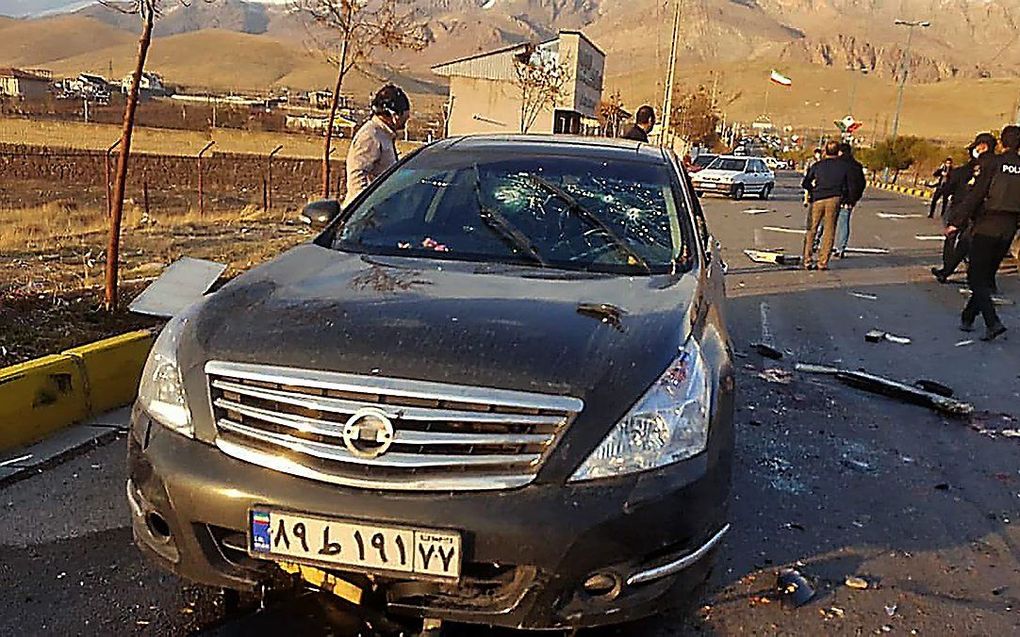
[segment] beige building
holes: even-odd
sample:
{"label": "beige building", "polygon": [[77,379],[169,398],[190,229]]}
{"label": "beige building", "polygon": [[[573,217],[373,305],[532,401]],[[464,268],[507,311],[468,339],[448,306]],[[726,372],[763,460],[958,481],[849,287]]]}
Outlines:
{"label": "beige building", "polygon": [[39,74],[14,68],[0,68],[0,96],[16,97],[24,99],[35,100],[48,96],[50,79]]}
{"label": "beige building", "polygon": [[[557,38],[534,45],[521,44],[444,63],[431,68],[438,75],[449,78],[450,92],[446,107],[448,135],[495,133],[559,133],[580,134],[591,130],[602,94],[605,54],[580,31],[560,31]],[[522,112],[522,105],[535,106],[535,101],[525,98],[516,69],[524,58],[532,63],[566,70],[566,83],[556,103],[543,105],[530,115]]]}

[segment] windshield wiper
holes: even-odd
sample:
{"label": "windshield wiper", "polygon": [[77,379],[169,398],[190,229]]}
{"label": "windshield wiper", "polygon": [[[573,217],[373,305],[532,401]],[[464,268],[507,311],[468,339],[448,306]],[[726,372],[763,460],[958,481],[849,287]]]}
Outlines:
{"label": "windshield wiper", "polygon": [[604,222],[596,215],[582,205],[569,193],[552,183],[540,177],[533,175],[527,175],[527,178],[566,203],[569,209],[600,231],[614,246],[648,273],[652,272],[646,260],[633,250],[631,246],[621,238]]}
{"label": "windshield wiper", "polygon": [[548,264],[532,241],[496,209],[485,205],[482,200],[481,181],[477,166],[476,164],[473,168],[474,178],[474,189],[479,212],[479,216],[486,225],[496,231],[499,236],[507,241],[514,247],[521,251],[537,263],[544,267],[548,267]]}

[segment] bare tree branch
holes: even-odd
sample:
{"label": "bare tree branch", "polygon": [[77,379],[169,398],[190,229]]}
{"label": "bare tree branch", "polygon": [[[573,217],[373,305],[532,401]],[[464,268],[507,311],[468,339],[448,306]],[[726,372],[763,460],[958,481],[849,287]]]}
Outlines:
{"label": "bare tree branch", "polygon": [[565,89],[572,79],[570,60],[561,59],[553,52],[541,49],[533,43],[525,44],[522,51],[514,56],[515,85],[519,90],[521,99],[520,132],[527,133],[542,112],[547,108],[554,107],[565,94]]}

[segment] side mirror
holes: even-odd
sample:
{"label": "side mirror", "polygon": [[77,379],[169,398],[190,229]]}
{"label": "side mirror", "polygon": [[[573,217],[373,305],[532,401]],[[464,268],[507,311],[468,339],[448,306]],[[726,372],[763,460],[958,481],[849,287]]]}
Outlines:
{"label": "side mirror", "polygon": [[340,202],[334,199],[327,199],[310,202],[302,209],[300,217],[301,221],[314,227],[324,227],[334,220],[340,214],[341,210]]}

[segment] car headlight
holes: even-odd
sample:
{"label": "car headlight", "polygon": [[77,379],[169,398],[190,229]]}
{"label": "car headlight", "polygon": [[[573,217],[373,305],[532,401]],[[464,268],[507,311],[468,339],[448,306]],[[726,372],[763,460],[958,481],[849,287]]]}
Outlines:
{"label": "car headlight", "polygon": [[704,451],[707,445],[710,417],[711,395],[706,365],[698,344],[692,338],[679,356],[571,476],[571,482],[613,477],[662,467],[694,456]]}
{"label": "car headlight", "polygon": [[186,312],[171,319],[165,326],[155,341],[144,367],[138,393],[138,403],[153,419],[170,429],[188,437],[194,437],[194,433],[190,411],[186,403],[181,373],[177,360],[177,351],[181,332],[190,319],[190,313]]}

